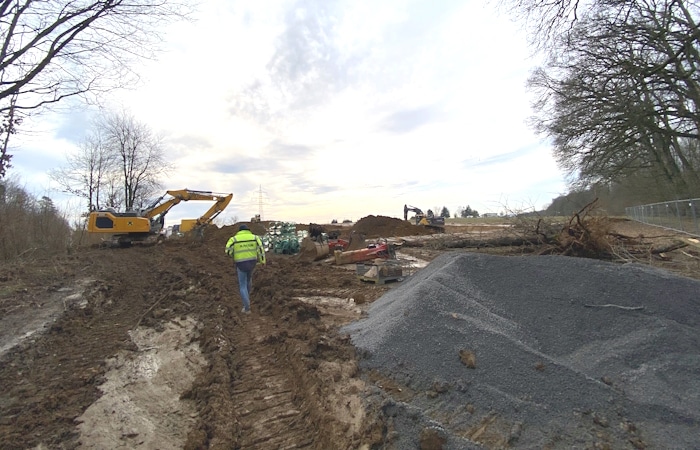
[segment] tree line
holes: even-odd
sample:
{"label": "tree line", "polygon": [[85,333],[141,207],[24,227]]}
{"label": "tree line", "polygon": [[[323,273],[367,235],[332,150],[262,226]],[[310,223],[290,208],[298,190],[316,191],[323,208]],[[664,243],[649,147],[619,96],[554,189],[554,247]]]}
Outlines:
{"label": "tree line", "polygon": [[589,204],[595,201],[594,212],[610,215],[624,216],[627,207],[673,200],[682,200],[689,197],[670,196],[668,192],[653,190],[654,184],[648,184],[646,179],[638,179],[634,177],[623,183],[598,183],[586,188],[578,189],[573,189],[569,192],[554,199],[542,213],[551,216],[568,216],[580,210]]}
{"label": "tree line", "polygon": [[[479,212],[468,205],[465,207],[459,206],[454,214],[454,218],[476,218],[480,217]],[[440,207],[434,207],[432,211],[440,211],[436,215],[439,217],[446,218],[446,219],[451,217],[450,210],[445,206]]]}

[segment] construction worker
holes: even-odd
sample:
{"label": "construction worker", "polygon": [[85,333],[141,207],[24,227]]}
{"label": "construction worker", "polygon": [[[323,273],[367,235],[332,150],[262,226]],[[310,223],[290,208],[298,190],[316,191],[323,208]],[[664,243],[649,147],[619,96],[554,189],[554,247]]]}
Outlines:
{"label": "construction worker", "polygon": [[252,278],[254,269],[257,263],[266,264],[265,253],[261,239],[250,231],[247,225],[243,224],[239,226],[239,231],[233,236],[229,238],[225,250],[226,254],[232,257],[236,267],[240,292],[243,305],[242,313],[246,314],[250,314],[250,292],[252,288]]}

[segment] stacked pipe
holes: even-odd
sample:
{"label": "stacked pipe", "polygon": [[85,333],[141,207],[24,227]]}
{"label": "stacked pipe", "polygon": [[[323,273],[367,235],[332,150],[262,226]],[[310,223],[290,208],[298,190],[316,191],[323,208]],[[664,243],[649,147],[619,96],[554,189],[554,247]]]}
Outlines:
{"label": "stacked pipe", "polygon": [[271,251],[277,254],[295,254],[299,252],[301,240],[306,236],[306,231],[301,231],[297,232],[296,227],[296,223],[292,222],[273,222],[269,225],[267,233],[262,238],[266,251]]}

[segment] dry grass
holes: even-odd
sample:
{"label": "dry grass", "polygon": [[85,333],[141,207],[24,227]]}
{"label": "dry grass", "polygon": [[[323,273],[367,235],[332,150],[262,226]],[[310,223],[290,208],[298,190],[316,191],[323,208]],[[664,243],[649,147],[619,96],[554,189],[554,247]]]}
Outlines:
{"label": "dry grass", "polygon": [[37,257],[51,256],[59,254],[66,254],[71,244],[70,239],[70,228],[66,220],[60,216],[48,199],[37,200],[20,188],[15,186],[8,186],[5,197],[0,198],[0,261],[9,261],[17,259],[31,260]]}

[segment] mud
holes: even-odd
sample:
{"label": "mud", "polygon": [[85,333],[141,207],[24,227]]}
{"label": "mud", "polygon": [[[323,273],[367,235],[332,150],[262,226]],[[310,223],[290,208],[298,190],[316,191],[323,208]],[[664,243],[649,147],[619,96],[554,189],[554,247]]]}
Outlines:
{"label": "mud", "polygon": [[222,249],[235,227],[209,230],[202,241],[172,239],[158,245],[120,249],[92,248],[67,257],[18,263],[4,267],[0,289],[0,309],[2,313],[0,421],[0,439],[3,448],[286,448],[358,448],[382,438],[374,430],[377,425],[362,406],[363,383],[359,378],[352,346],[336,334],[337,327],[361,316],[359,305],[379,298],[389,287],[360,282],[350,270],[324,265],[299,263],[294,256],[270,254],[267,265],[255,271],[251,316],[241,316],[234,268]]}
{"label": "mud", "polygon": [[[381,285],[360,281],[352,269],[322,262],[306,263],[291,255],[268,255],[268,265],[255,270],[251,315],[242,316],[234,269],[222,250],[235,227],[208,230],[202,240],[170,239],[155,246],[134,246],[126,249],[90,248],[59,258],[26,260],[2,266],[0,277],[0,441],[6,449],[145,448],[254,448],[365,449],[386,447],[390,441],[387,412],[371,400],[379,389],[392,390],[392,382],[360,369],[355,348],[339,328],[364,316],[368,307],[395,284]],[[353,231],[367,239],[412,236],[434,238],[431,231],[398,219],[368,216],[350,227],[337,226],[347,238]],[[402,249],[403,256],[411,255],[410,269],[416,271],[445,250],[429,247]],[[426,431],[421,438],[423,448],[440,448],[441,437]],[[697,271],[694,250],[684,249],[690,256],[681,267]],[[265,233],[264,223],[249,224],[256,234]]]}

